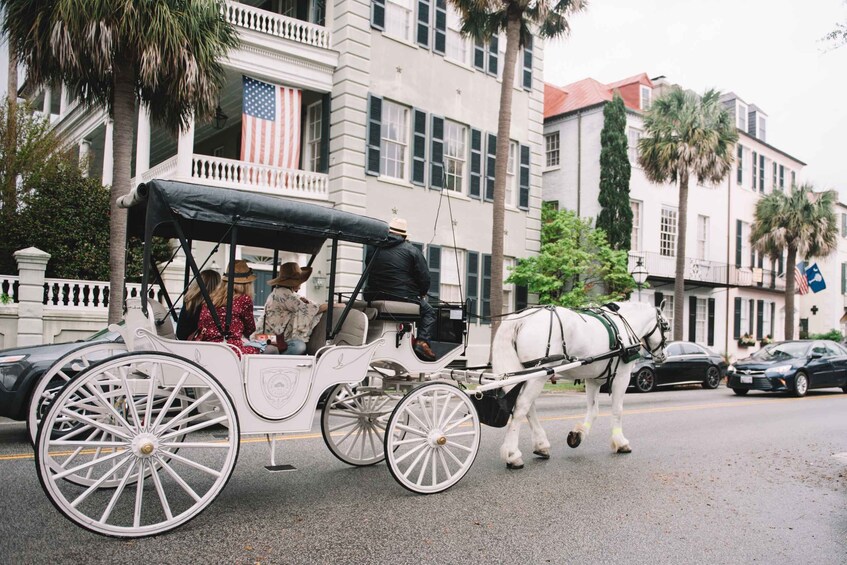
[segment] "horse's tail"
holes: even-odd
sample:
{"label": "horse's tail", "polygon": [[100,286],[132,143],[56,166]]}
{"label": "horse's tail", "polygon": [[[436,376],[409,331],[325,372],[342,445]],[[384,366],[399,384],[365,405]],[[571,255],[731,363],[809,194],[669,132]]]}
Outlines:
{"label": "horse's tail", "polygon": [[500,374],[517,371],[523,369],[516,347],[516,337],[521,325],[520,320],[506,318],[499,325],[492,344],[492,369],[495,374]]}

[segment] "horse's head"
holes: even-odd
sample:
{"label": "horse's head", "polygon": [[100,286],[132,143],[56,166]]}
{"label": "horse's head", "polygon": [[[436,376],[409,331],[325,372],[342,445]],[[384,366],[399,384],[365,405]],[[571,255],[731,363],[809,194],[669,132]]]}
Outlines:
{"label": "horse's head", "polygon": [[661,306],[655,308],[655,325],[644,335],[643,340],[646,347],[653,357],[654,362],[660,364],[664,362],[666,358],[665,348],[667,341],[667,335],[670,329],[670,325],[663,315],[662,310],[664,305],[664,301]]}

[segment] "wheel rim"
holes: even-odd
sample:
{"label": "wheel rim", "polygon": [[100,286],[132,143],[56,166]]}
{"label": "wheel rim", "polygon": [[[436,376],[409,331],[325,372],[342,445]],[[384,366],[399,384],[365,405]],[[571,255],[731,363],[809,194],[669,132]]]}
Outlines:
{"label": "wheel rim", "polygon": [[707,381],[708,385],[712,388],[716,388],[719,383],[719,371],[714,367],[710,367],[707,372]]}
{"label": "wheel rim", "polygon": [[[470,469],[478,450],[480,438],[480,426],[477,412],[467,395],[456,387],[448,384],[436,383],[416,388],[400,401],[390,419],[386,435],[385,450],[390,471],[396,480],[404,487],[414,492],[429,494],[443,491],[457,483]],[[404,433],[405,437],[400,438],[400,433]]]}
{"label": "wheel rim", "polygon": [[638,374],[637,380],[639,391],[646,392],[651,390],[654,384],[654,378],[652,372],[646,369],[642,369]]}
{"label": "wheel rim", "polygon": [[[41,483],[54,505],[68,518],[83,527],[102,534],[121,537],[139,537],[165,532],[193,518],[211,503],[226,483],[234,467],[238,451],[238,423],[230,398],[216,380],[199,367],[178,358],[164,355],[132,354],[105,362],[76,377],[62,389],[46,414],[37,442],[37,470]],[[53,437],[53,431],[64,418],[81,423],[79,428],[60,438]],[[211,428],[217,424],[228,426],[227,439],[221,440],[212,437]],[[67,479],[88,472],[90,484],[83,485]]]}
{"label": "wheel rim", "polygon": [[796,391],[799,395],[803,395],[807,392],[808,386],[808,382],[806,376],[802,374],[798,374],[795,378],[795,385]]}
{"label": "wheel rim", "polygon": [[394,408],[401,397],[399,394],[388,394],[380,390],[370,390],[342,383],[332,390],[322,412],[321,427],[325,442],[332,453],[340,460],[350,465],[361,466],[372,465],[384,460],[384,439],[387,423]]}
{"label": "wheel rim", "polygon": [[[127,352],[127,347],[122,343],[96,343],[71,352],[60,358],[41,376],[33,391],[28,410],[27,426],[31,442],[34,446],[41,420],[58,392],[74,375],[103,360]],[[56,431],[59,436],[72,430],[72,427],[67,426]]]}

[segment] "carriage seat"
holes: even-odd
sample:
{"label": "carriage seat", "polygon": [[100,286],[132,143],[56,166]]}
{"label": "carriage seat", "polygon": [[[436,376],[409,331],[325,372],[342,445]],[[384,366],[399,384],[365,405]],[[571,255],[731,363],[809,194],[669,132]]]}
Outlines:
{"label": "carriage seat", "polygon": [[[338,334],[333,338],[332,343],[336,345],[348,345],[359,346],[365,344],[368,331],[368,317],[363,311],[351,308]],[[324,314],[313,330],[307,345],[306,354],[315,355],[318,350],[326,345],[326,330],[327,320]],[[338,320],[344,308],[336,306],[333,312],[333,324]]]}
{"label": "carriage seat", "polygon": [[169,314],[169,309],[156,300],[150,300],[148,304],[154,319],[156,332],[159,337],[176,340],[177,338],[172,318]]}
{"label": "carriage seat", "polygon": [[368,319],[368,320],[372,320],[376,318],[378,314],[377,309],[369,306],[367,302],[363,300],[354,300],[353,302],[352,309],[358,310],[364,312]]}
{"label": "carriage seat", "polygon": [[380,320],[403,321],[408,321],[417,322],[420,318],[420,305],[412,302],[380,300],[374,300],[369,303],[371,307],[375,309],[377,313],[375,319]]}

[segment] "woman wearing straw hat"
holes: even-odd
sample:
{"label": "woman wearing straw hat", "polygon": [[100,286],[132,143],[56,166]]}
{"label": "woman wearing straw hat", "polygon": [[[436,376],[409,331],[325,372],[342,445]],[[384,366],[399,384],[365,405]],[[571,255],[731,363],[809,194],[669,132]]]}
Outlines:
{"label": "woman wearing straw hat", "polygon": [[[267,283],[274,287],[265,304],[263,331],[283,336],[287,345],[283,354],[300,355],[306,353],[306,346],[312,331],[320,320],[321,316],[327,309],[327,304],[315,304],[296,294],[302,285],[310,276],[312,272],[311,267],[301,267],[295,262],[286,262],[280,268],[280,274]],[[281,340],[277,337],[277,344]]]}
{"label": "woman wearing straw hat", "polygon": [[[255,330],[255,322],[253,314],[253,299],[255,275],[245,260],[237,260],[234,264],[232,315],[228,332],[225,339],[221,334],[206,304],[202,306],[198,323],[198,333],[201,341],[225,342],[235,347],[240,353],[253,354],[260,353],[261,349],[247,344],[247,339]],[[229,267],[222,277],[222,283],[211,294],[210,298],[216,308],[220,322],[224,325],[226,318],[226,310]]]}

